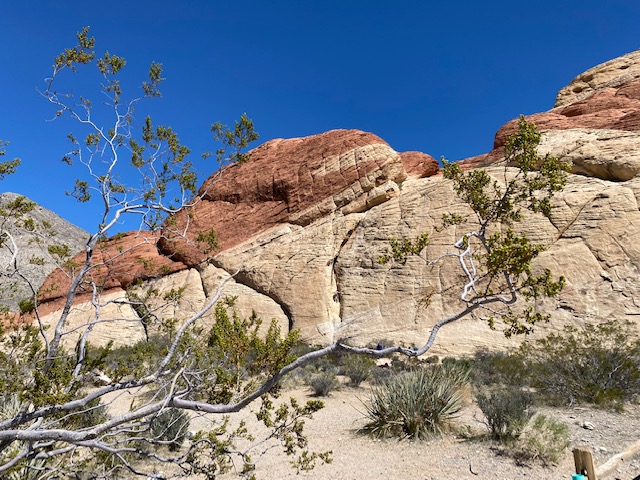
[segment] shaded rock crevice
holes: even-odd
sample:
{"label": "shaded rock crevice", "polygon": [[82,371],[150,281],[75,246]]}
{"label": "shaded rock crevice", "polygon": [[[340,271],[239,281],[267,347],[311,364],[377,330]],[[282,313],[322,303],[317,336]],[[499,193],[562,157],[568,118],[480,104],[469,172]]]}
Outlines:
{"label": "shaded rock crevice", "polygon": [[246,286],[254,291],[271,299],[281,308],[288,320],[288,331],[294,330],[294,319],[289,306],[271,290],[262,289],[258,283],[254,282],[250,275],[249,276],[246,272],[240,271],[233,277],[236,283]]}
{"label": "shaded rock crevice", "polygon": [[359,219],[357,223],[345,233],[336,253],[330,263],[330,268],[332,280],[331,284],[336,288],[333,297],[334,302],[338,303],[338,315],[339,321],[341,323],[344,313],[342,298],[342,292],[343,284],[341,280],[344,273],[342,269],[339,266],[339,260],[344,253],[346,247],[350,242],[354,234],[361,224],[362,219]]}

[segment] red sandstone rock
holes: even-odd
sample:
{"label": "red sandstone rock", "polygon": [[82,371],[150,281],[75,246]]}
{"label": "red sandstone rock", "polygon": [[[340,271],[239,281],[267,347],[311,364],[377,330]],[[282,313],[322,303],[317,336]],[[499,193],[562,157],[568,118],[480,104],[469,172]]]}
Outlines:
{"label": "red sandstone rock", "polygon": [[[607,87],[597,90],[590,96],[582,101],[555,108],[547,112],[539,113],[527,116],[527,120],[536,124],[541,132],[552,130],[565,130],[579,128],[631,131],[640,131],[640,80],[635,80],[628,83],[615,87]],[[514,119],[501,127],[495,135],[493,150],[487,154],[466,159],[460,163],[463,168],[476,168],[489,165],[498,161],[504,157],[503,148],[507,138],[516,131],[518,119]]]}
{"label": "red sandstone rock", "polygon": [[[159,253],[156,245],[160,233],[145,231],[134,231],[99,243],[95,250],[92,260],[93,267],[87,276],[87,281],[93,281],[100,290],[104,291],[115,288],[123,288],[138,279],[146,279],[164,275],[185,269],[185,265]],[[56,269],[46,279],[40,290],[40,302],[49,304],[45,306],[47,311],[54,310],[59,307],[60,302],[52,302],[57,299],[63,300],[67,293],[71,284],[71,277],[60,269]],[[73,257],[72,262],[79,267],[86,259],[85,253],[81,252]],[[85,284],[78,292],[78,299],[84,298],[91,293]]]}
{"label": "red sandstone rock", "polygon": [[182,211],[165,224],[163,232],[166,237],[171,237],[173,231],[181,231],[189,223],[188,235],[193,242],[161,239],[159,245],[162,251],[189,265],[195,265],[205,257],[205,253],[194,245],[196,233],[215,229],[221,249],[230,248],[273,226],[284,223],[308,224],[326,214],[339,209],[360,195],[389,180],[402,181],[406,176],[400,156],[376,135],[356,130],[334,130],[304,138],[272,140],[254,149],[247,163],[232,165],[205,181],[199,192],[202,200],[190,209]]}
{"label": "red sandstone rock", "polygon": [[440,170],[438,162],[431,156],[421,152],[411,151],[401,153],[399,154],[407,174],[421,178],[433,176],[438,174]]}

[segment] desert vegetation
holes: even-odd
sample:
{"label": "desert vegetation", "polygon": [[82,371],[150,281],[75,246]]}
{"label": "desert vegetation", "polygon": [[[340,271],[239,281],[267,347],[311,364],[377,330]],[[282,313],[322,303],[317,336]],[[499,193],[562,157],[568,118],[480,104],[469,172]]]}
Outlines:
{"label": "desert vegetation", "polygon": [[[554,194],[563,188],[568,166],[554,156],[538,156],[539,132],[523,118],[505,146],[506,164],[503,182],[480,170],[462,171],[457,164],[444,163],[443,173],[470,210],[471,218],[445,213],[440,228],[455,230],[457,238],[446,255],[431,257],[427,232],[413,238],[392,239],[380,256],[380,263],[404,263],[411,255],[431,264],[450,261],[459,267],[460,283],[455,313],[437,320],[419,347],[391,344],[362,347],[341,339],[321,348],[301,345],[298,330],[282,331],[277,323],[239,315],[234,308],[235,299],[224,294],[225,281],[198,312],[183,320],[158,315],[160,305],[173,305],[186,293],[178,288],[162,294],[136,278],[122,297],[114,300],[103,295],[113,264],[95,254],[125,215],[137,218],[140,226],[168,241],[187,236],[172,223],[171,216],[202,200],[188,150],[169,126],[156,125],[149,116],[138,126],[133,111],[160,94],[163,66],[152,62],[140,96],[127,99],[117,74],[126,66],[125,59],[107,52],[98,58],[87,27],[77,34],[78,43],[57,56],[42,93],[58,122],[69,118],[82,134],[68,134],[71,150],[62,157],[65,164],[83,169],[69,194],[82,204],[96,200],[104,207],[95,230],[87,237],[83,262],[70,264],[70,251],[49,251],[69,281],[61,312],[49,329],[40,313],[38,288],[30,283],[33,295],[20,303],[21,317],[8,315],[0,333],[0,391],[13,393],[2,397],[0,424],[0,475],[34,474],[38,478],[115,478],[119,476],[162,478],[199,475],[212,479],[231,470],[251,478],[255,465],[253,451],[267,440],[276,442],[298,470],[312,469],[317,462],[330,461],[330,453],[309,450],[303,422],[323,407],[322,400],[279,400],[287,381],[298,374],[314,396],[330,396],[335,389],[371,387],[371,396],[367,402],[365,434],[420,439],[447,432],[471,391],[485,415],[491,437],[506,444],[515,458],[554,463],[566,445],[566,432],[556,420],[532,412],[540,398],[571,402],[591,401],[620,408],[637,394],[639,345],[624,325],[604,324],[584,332],[570,330],[524,346],[514,353],[480,352],[472,359],[423,360],[446,325],[471,316],[508,336],[530,333],[535,326],[550,319],[537,308],[539,299],[558,295],[565,281],[548,270],[535,271],[532,264],[544,247],[531,242],[515,228],[526,210],[549,217]],[[146,338],[129,346],[92,346],[92,332],[97,325],[116,321],[104,315],[107,306],[129,305],[144,325]],[[236,163],[250,164],[251,156],[243,150],[258,137],[249,118],[243,114],[231,129],[217,122],[210,127],[219,146],[213,154],[222,169]],[[99,104],[64,92],[64,76],[93,64],[101,78]],[[0,247],[9,250],[13,259],[2,273],[26,279],[16,256],[18,245],[0,222]],[[246,409],[259,403],[255,416],[265,430],[261,438],[243,422],[232,426],[226,415]],[[69,328],[69,314],[80,297],[92,305],[92,319],[79,327]],[[215,230],[207,230],[192,237],[211,256],[219,247]],[[215,417],[212,428],[190,432],[193,415]],[[594,397],[584,394],[569,380],[576,376],[590,376],[587,388],[598,391]],[[140,258],[146,278],[168,273],[167,269]],[[0,178],[20,166],[17,160],[0,163]],[[113,412],[115,398],[130,398],[126,411]],[[374,359],[392,359],[389,368],[377,367]],[[15,210],[4,208],[0,216],[15,219]],[[601,347],[596,355],[568,354]],[[37,231],[40,227],[22,219],[21,227]],[[132,184],[122,181],[131,174],[138,175]],[[215,321],[202,321],[209,312]],[[128,252],[117,251],[116,259]]]}

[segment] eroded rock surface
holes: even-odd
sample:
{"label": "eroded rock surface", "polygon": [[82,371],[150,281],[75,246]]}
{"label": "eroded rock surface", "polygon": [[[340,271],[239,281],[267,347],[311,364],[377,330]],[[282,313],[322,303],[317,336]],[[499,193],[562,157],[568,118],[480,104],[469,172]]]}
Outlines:
{"label": "eroded rock surface", "polygon": [[164,234],[170,238],[173,232],[182,231],[189,222],[188,243],[178,238],[172,242],[162,241],[160,245],[164,253],[191,265],[199,263],[205,255],[196,246],[196,233],[215,229],[221,249],[231,248],[274,226],[287,223],[305,226],[322,217],[345,208],[358,201],[363,204],[362,208],[377,201],[371,197],[372,191],[390,181],[399,182],[406,177],[401,158],[386,142],[372,134],[356,130],[336,130],[304,138],[272,140],[254,149],[248,162],[231,166],[205,181],[199,192],[202,199],[193,208],[182,211],[165,226]]}
{"label": "eroded rock surface", "polygon": [[596,91],[605,88],[613,87],[614,88],[629,84],[635,80],[640,78],[640,50],[638,50],[616,58],[594,67],[579,75],[566,86],[557,93],[555,108],[579,102],[590,96]]}
{"label": "eroded rock surface", "polygon": [[[200,190],[201,202],[166,223],[162,236],[143,244],[145,257],[118,255],[118,243],[111,243],[106,256],[116,260],[104,283],[113,289],[122,288],[138,277],[145,278],[138,293],[156,291],[159,299],[173,298],[170,293],[182,292],[168,305],[153,304],[159,317],[185,319],[208,303],[231,273],[236,276],[225,284],[223,295],[237,296],[236,307],[243,316],[254,310],[267,321],[274,317],[284,330],[297,327],[308,342],[326,344],[341,339],[358,345],[385,340],[421,345],[437,320],[460,309],[461,273],[455,257],[432,263],[453,250],[452,245],[472,224],[442,228],[442,214],[457,213],[473,221],[471,210],[458,200],[450,183],[439,174],[436,160],[418,152],[398,153],[376,135],[354,130],[337,130],[306,138],[270,141],[254,150],[248,163],[231,167],[207,180]],[[550,267],[555,274],[566,276],[567,284],[559,298],[545,300],[539,307],[553,316],[551,324],[539,327],[537,335],[570,324],[598,323],[612,318],[637,322],[640,317],[640,215],[638,203],[640,196],[640,54],[635,53],[593,68],[560,92],[555,109],[528,117],[543,131],[540,152],[562,156],[574,163],[566,189],[557,195],[552,219],[529,213],[517,228],[535,242],[547,247],[534,268]],[[515,344],[499,331],[491,331],[484,320],[473,316],[443,327],[432,351],[439,354],[469,354],[479,347],[502,348]],[[411,257],[405,265],[378,263],[391,238],[414,237],[423,231],[432,239],[423,258]],[[515,172],[503,162],[504,140],[516,129],[516,119],[498,131],[493,152],[462,162],[465,169],[485,166],[498,183]],[[215,231],[221,249],[209,254],[201,247],[197,233]],[[189,222],[191,232],[186,242],[170,237]],[[153,262],[153,276],[142,267]],[[213,321],[209,311],[205,321]]]}

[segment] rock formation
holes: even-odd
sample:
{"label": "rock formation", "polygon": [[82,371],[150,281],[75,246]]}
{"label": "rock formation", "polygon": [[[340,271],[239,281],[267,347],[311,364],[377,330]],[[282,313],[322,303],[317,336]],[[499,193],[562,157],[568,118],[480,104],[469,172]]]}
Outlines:
{"label": "rock formation", "polygon": [[[146,244],[157,266],[166,266],[150,275],[129,265],[143,265],[133,249],[123,275],[117,274],[117,259],[108,288],[121,289],[138,276],[148,279],[138,288],[168,291],[182,286],[187,294],[164,314],[181,318],[199,308],[209,299],[225,276],[236,274],[224,293],[238,296],[238,308],[246,315],[253,309],[266,318],[276,318],[285,328],[299,328],[307,342],[325,344],[341,338],[358,345],[385,339],[408,344],[422,344],[435,321],[458,308],[459,278],[455,264],[446,262],[431,266],[419,258],[410,258],[406,265],[381,265],[377,260],[392,238],[410,237],[426,231],[432,238],[425,255],[432,260],[447,252],[464,227],[440,228],[442,213],[471,214],[457,198],[449,182],[438,175],[437,161],[419,152],[398,153],[376,135],[353,130],[336,130],[305,138],[272,140],[252,151],[249,162],[232,166],[209,178],[200,189],[200,203],[167,221],[157,244]],[[551,325],[539,328],[540,333],[567,324],[595,323],[614,318],[637,322],[640,317],[640,218],[640,136],[640,52],[635,52],[587,71],[560,92],[553,110],[528,117],[544,132],[540,150],[572,160],[574,167],[566,189],[558,195],[552,219],[529,214],[518,228],[547,248],[538,261],[537,268],[548,267],[567,278],[567,285],[559,299],[545,301],[541,307],[553,315]],[[442,354],[470,353],[478,347],[498,348],[514,344],[476,318],[468,318],[443,328],[432,352]],[[491,153],[463,161],[465,168],[484,166],[499,182],[512,171],[504,164],[502,151],[506,137],[515,130],[515,120],[499,130]],[[209,255],[199,243],[197,232],[216,232],[220,249]],[[174,235],[189,222],[191,234],[185,241]]]}
{"label": "rock formation", "polygon": [[[55,269],[60,258],[51,255],[49,251],[50,246],[65,248],[65,245],[72,254],[80,250],[89,236],[86,232],[63,219],[54,213],[15,193],[1,193],[0,198],[0,205],[3,227],[12,237],[18,247],[16,261],[21,271],[32,283],[35,289],[39,288],[47,276]],[[13,254],[15,250],[10,241],[0,242],[0,267],[2,275],[0,279],[0,304],[12,311],[18,310],[18,303],[34,295],[26,281],[13,274]],[[9,207],[19,199],[23,199],[24,204],[32,204],[33,208],[18,218],[11,214],[17,209]]]}

